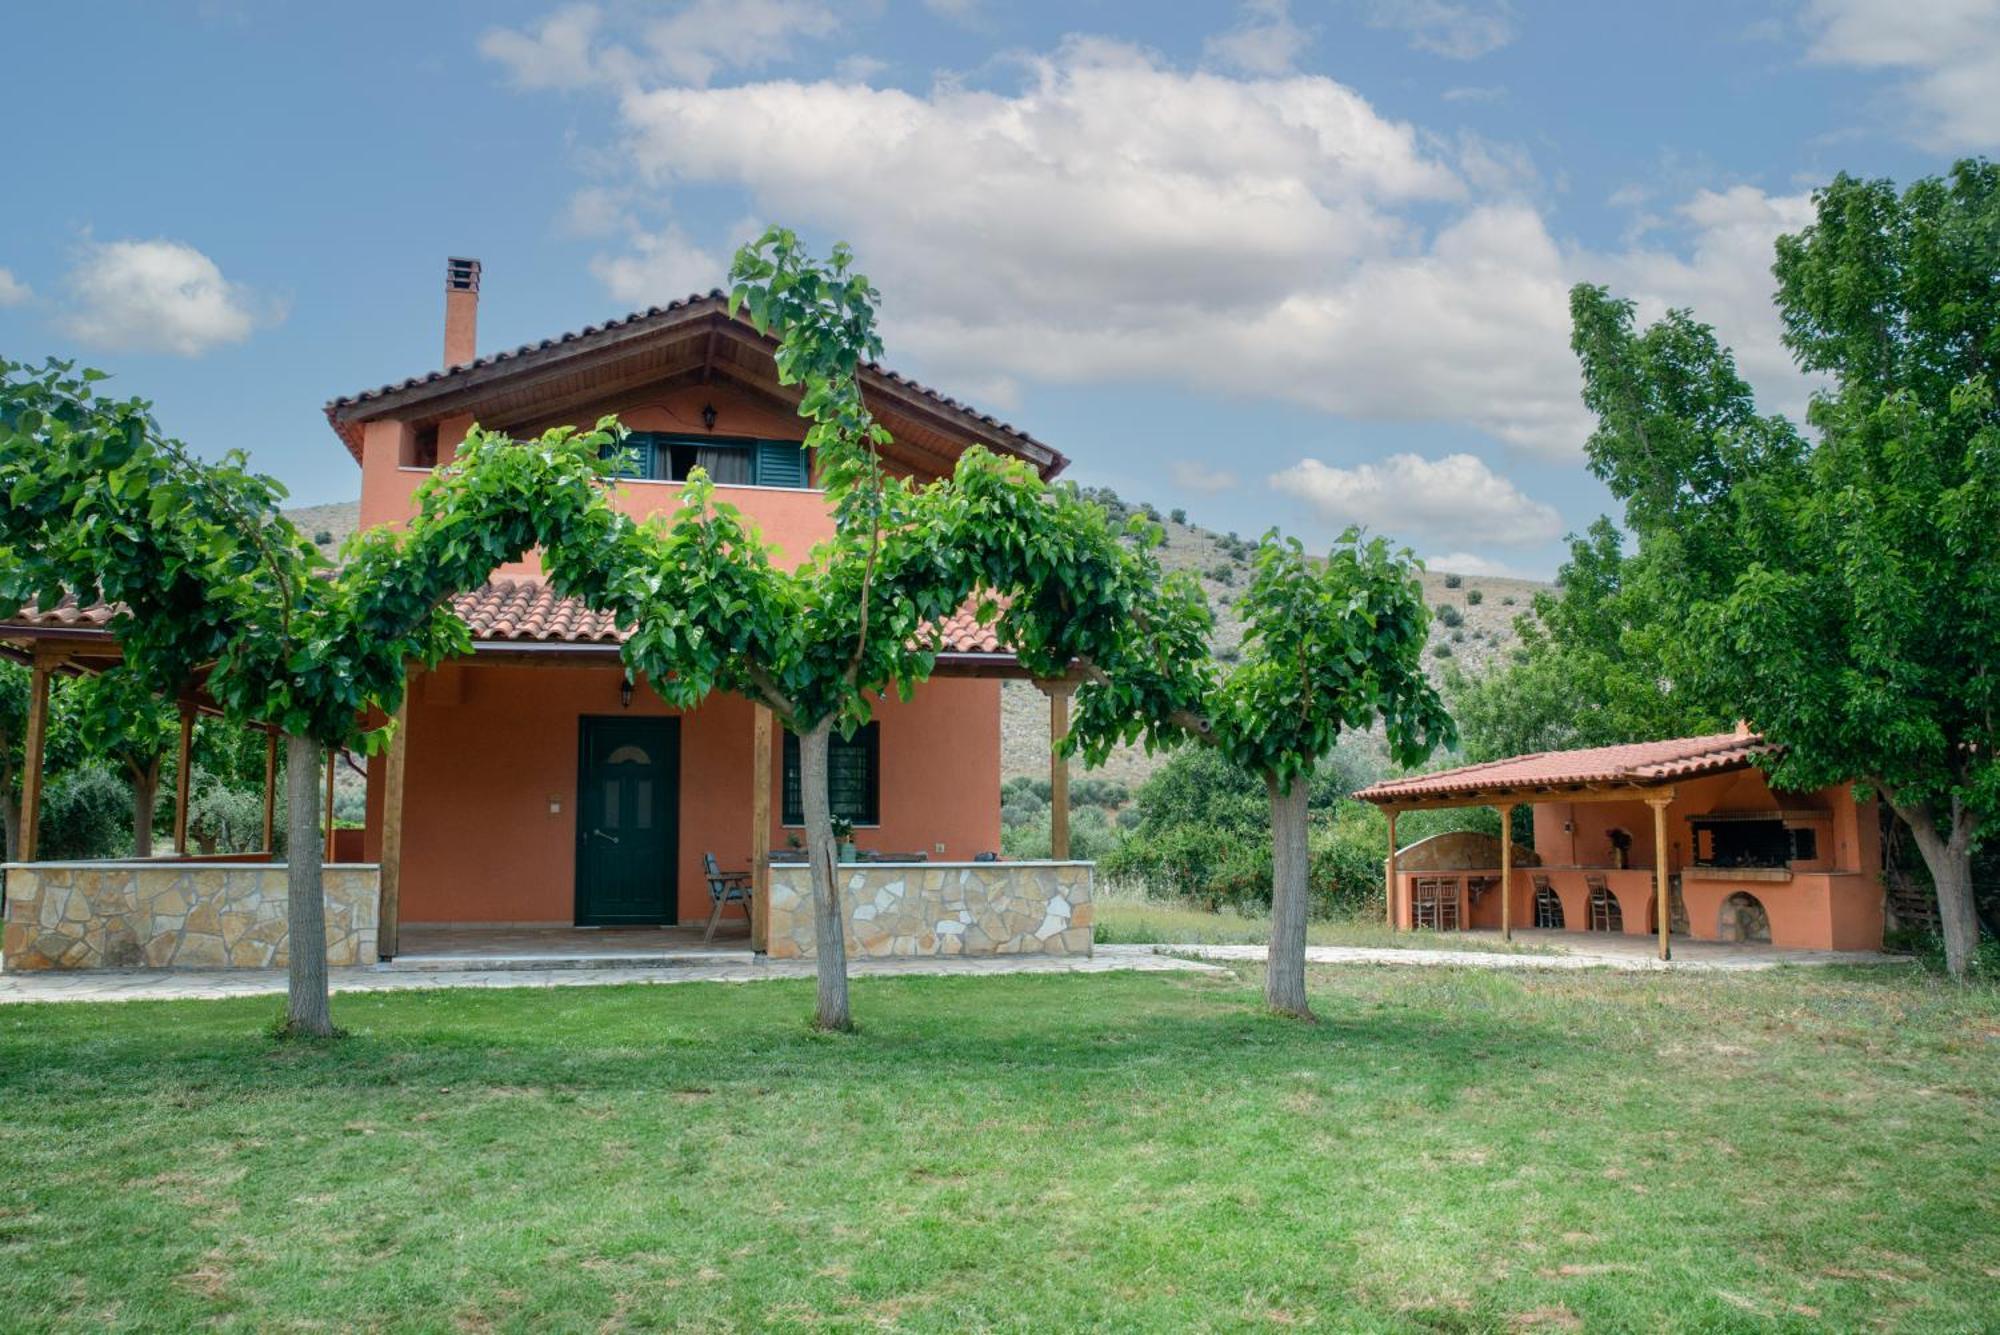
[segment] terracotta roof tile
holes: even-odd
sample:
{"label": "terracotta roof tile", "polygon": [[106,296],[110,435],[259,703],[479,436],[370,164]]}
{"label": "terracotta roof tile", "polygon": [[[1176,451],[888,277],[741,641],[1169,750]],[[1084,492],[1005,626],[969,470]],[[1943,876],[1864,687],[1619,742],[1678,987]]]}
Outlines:
{"label": "terracotta roof tile", "polygon": [[[559,597],[541,581],[529,578],[496,578],[474,591],[453,596],[453,608],[467,625],[475,641],[494,643],[530,643],[617,646],[627,636],[607,615],[593,612],[575,600]],[[45,629],[105,630],[114,614],[115,606],[101,603],[79,608],[71,596],[45,612],[29,606],[1,625]],[[970,604],[941,625],[940,652],[950,654],[985,654],[1006,652],[991,627],[980,625]]]}
{"label": "terracotta roof tile", "polygon": [[105,628],[115,614],[115,605],[100,603],[80,607],[73,594],[66,594],[55,607],[43,611],[30,603],[6,623],[43,629],[80,629],[97,630]]}
{"label": "terracotta roof tile", "polygon": [[[573,600],[561,598],[539,580],[495,579],[476,591],[454,597],[454,608],[468,626],[475,641],[495,642],[617,645],[626,635],[604,614],[594,613]],[[941,626],[940,652],[951,654],[994,653],[1005,652],[992,628],[979,623],[970,604]]]}
{"label": "terracotta roof tile", "polygon": [[1355,793],[1356,798],[1381,804],[1442,798],[1473,797],[1489,792],[1602,784],[1646,786],[1694,776],[1750,767],[1758,756],[1776,749],[1757,734],[1734,732],[1703,736],[1556,752],[1537,753],[1377,783]]}

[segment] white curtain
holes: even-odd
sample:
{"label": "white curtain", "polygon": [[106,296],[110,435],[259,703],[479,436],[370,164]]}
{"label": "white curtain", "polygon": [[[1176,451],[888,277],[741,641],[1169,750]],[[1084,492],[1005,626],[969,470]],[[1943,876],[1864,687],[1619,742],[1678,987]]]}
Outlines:
{"label": "white curtain", "polygon": [[712,481],[718,484],[747,484],[752,481],[751,456],[749,450],[729,448],[699,448],[696,452],[696,465],[706,470]]}

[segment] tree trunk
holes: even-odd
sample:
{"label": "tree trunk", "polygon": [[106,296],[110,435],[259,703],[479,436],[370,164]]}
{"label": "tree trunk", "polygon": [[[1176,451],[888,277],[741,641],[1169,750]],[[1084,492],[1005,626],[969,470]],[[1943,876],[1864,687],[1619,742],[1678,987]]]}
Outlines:
{"label": "tree trunk", "polygon": [[321,747],[313,739],[287,733],[285,738],[288,800],[288,873],[289,991],[285,1031],[291,1035],[329,1037],[337,1034],[331,1019],[327,972],[327,948],[321,842],[319,831]]}
{"label": "tree trunk", "polygon": [[1965,976],[1978,941],[1979,925],[1971,878],[1971,852],[1978,819],[1959,801],[1954,800],[1949,832],[1939,833],[1936,813],[1930,804],[1894,807],[1910,828],[1936,889],[1948,973],[1957,979]]}
{"label": "tree trunk", "polygon": [[849,1003],[843,918],[840,904],[836,852],[828,795],[828,772],[831,723],[826,721],[799,736],[801,794],[815,916],[817,1003],[814,1027],[824,1030],[847,1031],[853,1028]]}
{"label": "tree trunk", "polygon": [[1306,1019],[1312,1018],[1305,987],[1305,952],[1309,894],[1307,818],[1310,783],[1308,777],[1296,777],[1285,792],[1274,775],[1266,776],[1271,805],[1273,840],[1273,890],[1270,941],[1267,954],[1266,1001],[1274,1012]]}
{"label": "tree trunk", "polygon": [[159,764],[156,759],[150,766],[142,767],[135,764],[128,764],[133,790],[133,845],[135,858],[150,858],[152,854],[153,829],[159,774]]}

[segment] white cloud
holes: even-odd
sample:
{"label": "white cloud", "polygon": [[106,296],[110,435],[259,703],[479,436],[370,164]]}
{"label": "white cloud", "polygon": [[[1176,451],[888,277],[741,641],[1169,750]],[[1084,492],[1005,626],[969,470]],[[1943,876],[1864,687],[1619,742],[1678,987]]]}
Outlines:
{"label": "white cloud", "polygon": [[661,304],[724,285],[728,261],[692,243],[677,226],[670,225],[660,231],[635,233],[631,252],[623,255],[593,257],[591,271],[602,281],[612,297],[634,307]]}
{"label": "white cloud", "polygon": [[596,4],[579,4],[562,7],[527,32],[501,28],[488,31],[478,43],[481,53],[506,67],[514,84],[525,89],[575,89],[607,84],[626,88],[651,77],[700,86],[726,70],[763,68],[793,58],[800,39],[825,38],[839,27],[834,11],[821,0],[687,0],[663,16],[643,18],[621,6],[608,14]]}
{"label": "white cloud", "polygon": [[621,94],[619,139],[606,158],[617,204],[591,215],[638,238],[628,254],[600,255],[593,268],[621,300],[655,300],[712,285],[722,262],[685,234],[633,228],[625,213],[689,186],[742,191],[753,213],[849,240],[886,296],[885,331],[899,363],[968,397],[977,385],[1013,397],[1020,383],[1155,381],[1291,402],[1357,420],[1452,422],[1548,457],[1574,459],[1588,431],[1569,342],[1568,287],[1580,279],[1639,296],[1649,312],[1689,303],[1741,349],[1753,382],[1801,398],[1767,306],[1771,238],[1802,220],[1798,200],[1746,189],[1698,194],[1625,249],[1598,254],[1558,243],[1535,202],[1534,165],[1516,150],[1468,136],[1448,139],[1383,116],[1355,91],[1324,77],[1241,78],[1168,66],[1159,56],[1105,41],[1073,39],[1047,55],[1022,57],[1019,86],[994,90],[945,80],[924,93],[838,82],[765,81],[719,88],[658,87]]}
{"label": "white cloud", "polygon": [[1369,24],[1377,28],[1404,31],[1415,48],[1452,59],[1472,60],[1508,45],[1516,35],[1510,5],[1501,0],[1483,4],[1456,3],[1451,0],[1364,0]]}
{"label": "white cloud", "polygon": [[0,267],[0,308],[4,308],[24,304],[33,297],[32,289],[24,282],[18,280],[8,268]]}
{"label": "white cloud", "polygon": [[1552,541],[1563,534],[1562,518],[1553,506],[1532,499],[1474,455],[1461,453],[1430,459],[1406,452],[1346,469],[1309,458],[1268,478],[1270,487],[1303,500],[1319,518],[1342,527],[1353,523],[1404,541],[1438,540],[1507,547],[1529,547]]}
{"label": "white cloud", "polygon": [[1806,53],[1809,62],[1899,73],[1905,77],[1897,90],[1909,113],[1908,135],[1920,143],[1945,150],[1993,149],[2000,139],[2000,5],[1990,0],[1808,0],[1802,16],[1811,39]]}
{"label": "white cloud", "polygon": [[1782,346],[1782,323],[1772,299],[1777,285],[1772,273],[1776,237],[1803,229],[1815,217],[1809,194],[1773,196],[1751,186],[1741,185],[1722,191],[1701,190],[1674,212],[1682,227],[1693,239],[1686,256],[1670,250],[1635,248],[1614,254],[1580,257],[1576,264],[1580,277],[1606,285],[1637,303],[1641,320],[1657,320],[1671,307],[1691,307],[1697,319],[1716,327],[1719,337],[1736,351],[1739,371],[1761,391],[1763,408],[1802,416],[1811,382],[1796,372],[1790,353]]}
{"label": "white cloud", "polygon": [[1288,0],[1243,0],[1241,21],[1229,31],[1208,38],[1204,44],[1204,55],[1210,61],[1253,74],[1274,75],[1290,73],[1299,54],[1311,40],[1312,33],[1295,23],[1291,17]]}
{"label": "white cloud", "polygon": [[244,341],[260,322],[275,322],[282,314],[268,308],[262,315],[250,290],[226,280],[215,262],[194,247],[176,241],[158,239],[146,241],[86,242],[68,280],[74,303],[64,318],[64,326],[79,340],[102,348],[158,351],[193,357],[222,344]]}
{"label": "white cloud", "polygon": [[1215,495],[1235,488],[1238,484],[1238,477],[1234,472],[1197,461],[1187,460],[1175,460],[1168,465],[1169,480],[1178,488],[1201,495]]}
{"label": "white cloud", "polygon": [[1509,578],[1545,578],[1545,576],[1527,574],[1515,566],[1473,553],[1458,551],[1424,557],[1426,568],[1433,572]]}
{"label": "white cloud", "polygon": [[1460,86],[1447,89],[1441,95],[1442,99],[1448,102],[1497,102],[1505,100],[1508,96],[1508,90],[1505,86],[1493,85],[1491,86]]}

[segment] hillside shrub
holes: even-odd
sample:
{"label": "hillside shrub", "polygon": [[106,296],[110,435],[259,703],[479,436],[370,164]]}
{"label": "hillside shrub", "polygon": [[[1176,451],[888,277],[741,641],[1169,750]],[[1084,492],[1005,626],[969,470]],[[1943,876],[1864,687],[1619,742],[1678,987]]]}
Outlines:
{"label": "hillside shrub", "polygon": [[1462,576],[1455,574],[1449,574],[1444,577],[1444,586],[1448,589],[1456,589],[1462,586]]}
{"label": "hillside shrub", "polygon": [[1466,590],[1465,601],[1468,606],[1477,606],[1484,602],[1484,592],[1476,588]]}
{"label": "hillside shrub", "polygon": [[1450,604],[1440,604],[1434,609],[1437,622],[1448,628],[1455,628],[1462,625],[1464,619],[1463,614],[1458,607]]}

